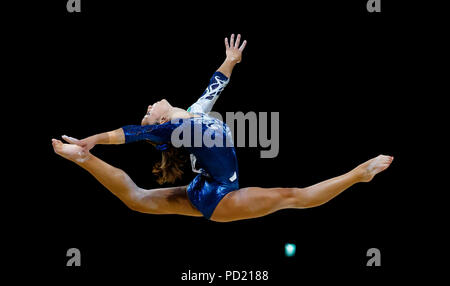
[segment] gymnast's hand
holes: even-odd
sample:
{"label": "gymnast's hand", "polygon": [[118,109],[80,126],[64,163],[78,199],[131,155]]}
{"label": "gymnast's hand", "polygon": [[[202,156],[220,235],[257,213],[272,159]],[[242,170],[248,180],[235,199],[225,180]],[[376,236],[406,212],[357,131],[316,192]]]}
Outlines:
{"label": "gymnast's hand", "polygon": [[84,139],[80,140],[75,138],[64,135],[61,137],[68,143],[77,145],[83,148],[83,151],[87,152],[93,148],[97,143],[97,138],[96,140],[95,136],[88,137]]}
{"label": "gymnast's hand", "polygon": [[245,39],[240,47],[239,47],[241,35],[239,34],[237,35],[236,42],[234,40],[234,34],[232,34],[230,39],[230,43],[228,43],[228,38],[225,38],[226,56],[227,60],[237,63],[241,62],[242,56],[242,52],[246,46],[247,42]]}

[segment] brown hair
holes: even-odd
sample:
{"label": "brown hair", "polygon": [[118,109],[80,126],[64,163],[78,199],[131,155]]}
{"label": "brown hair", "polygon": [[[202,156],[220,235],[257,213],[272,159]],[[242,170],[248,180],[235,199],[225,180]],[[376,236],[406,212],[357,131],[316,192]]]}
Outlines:
{"label": "brown hair", "polygon": [[[182,168],[185,164],[187,160],[186,152],[180,148],[176,148],[169,144],[168,143],[168,148],[162,151],[162,156],[161,161],[156,163],[153,167],[152,173],[158,177],[156,181],[160,184],[169,183],[173,183],[177,180],[182,178],[183,172]],[[156,144],[148,140],[154,147]]]}

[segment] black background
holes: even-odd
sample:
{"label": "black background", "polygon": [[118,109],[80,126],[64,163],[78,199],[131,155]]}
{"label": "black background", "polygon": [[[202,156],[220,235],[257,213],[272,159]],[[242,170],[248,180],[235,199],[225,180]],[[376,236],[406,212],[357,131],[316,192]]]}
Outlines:
{"label": "black background", "polygon": [[[66,12],[66,1],[33,4],[19,10],[21,17],[10,20],[9,35],[13,44],[8,55],[15,63],[9,71],[14,87],[11,96],[23,110],[24,130],[19,131],[32,148],[26,148],[25,155],[14,167],[20,168],[20,182],[24,187],[12,195],[22,202],[13,214],[21,223],[10,222],[15,235],[11,250],[17,254],[11,264],[19,268],[37,269],[36,273],[48,279],[63,277],[60,281],[95,279],[111,281],[122,278],[151,285],[158,281],[182,284],[181,273],[187,271],[223,273],[227,270],[269,270],[270,282],[337,281],[379,282],[394,277],[401,280],[419,275],[425,266],[433,266],[434,260],[424,260],[431,246],[424,238],[430,238],[433,222],[422,218],[417,202],[427,205],[429,200],[419,182],[420,177],[406,170],[417,164],[418,147],[435,133],[423,119],[430,110],[431,84],[424,78],[435,70],[430,67],[436,58],[433,34],[422,17],[431,13],[427,8],[417,15],[412,3],[382,1],[382,13],[367,13],[365,1],[311,1],[303,3],[221,2],[194,3],[121,1],[82,1],[82,13]],[[395,159],[391,167],[368,184],[358,184],[323,206],[304,210],[284,210],[261,218],[222,224],[195,217],[149,215],[132,212],[85,171],[53,153],[50,140],[64,134],[81,138],[130,124],[139,124],[148,104],[165,97],[174,106],[186,108],[202,94],[212,74],[225,58],[223,38],[239,33],[248,41],[242,61],[234,70],[230,82],[215,106],[215,111],[280,112],[280,151],[275,159],[260,159],[260,148],[238,148],[240,186],[304,187],[343,173],[379,154],[393,155]],[[158,188],[150,169],[160,156],[148,143],[119,146],[97,146],[92,153],[128,173],[140,187]],[[81,249],[82,267],[66,267],[66,250],[73,247]],[[366,267],[366,251],[373,247],[381,249],[382,267]],[[296,257],[284,257],[284,243],[296,243]],[[185,177],[177,185],[187,184],[195,175],[187,168]],[[35,257],[31,263],[25,263],[28,253]]]}

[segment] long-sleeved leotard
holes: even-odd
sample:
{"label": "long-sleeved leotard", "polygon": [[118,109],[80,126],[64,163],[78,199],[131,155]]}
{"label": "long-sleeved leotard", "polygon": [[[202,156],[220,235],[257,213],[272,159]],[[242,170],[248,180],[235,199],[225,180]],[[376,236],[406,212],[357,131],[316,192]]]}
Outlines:
{"label": "long-sleeved leotard", "polygon": [[[229,78],[222,73],[218,71],[216,71],[211,78],[207,87],[199,99],[187,109],[188,112],[200,114],[207,114],[211,111],[214,104],[217,100],[223,90],[229,82]],[[194,154],[190,154],[190,157],[192,169],[193,172],[199,173],[203,172],[197,163],[197,159]]]}
{"label": "long-sleeved leotard", "polygon": [[187,109],[188,112],[197,113],[208,113],[211,111],[214,104],[217,100],[220,94],[228,83],[229,79],[222,72],[216,71],[211,78],[208,86],[199,99]]}
{"label": "long-sleeved leotard", "polygon": [[[125,143],[143,140],[148,140],[160,144],[170,144],[172,132],[176,129],[183,132],[183,136],[190,134],[191,139],[188,146],[183,146],[195,159],[196,171],[200,173],[193,180],[187,187],[187,193],[190,200],[195,207],[208,219],[210,218],[217,205],[224,196],[230,192],[239,189],[238,176],[238,167],[236,153],[233,145],[233,141],[229,127],[223,122],[216,118],[210,116],[205,113],[211,111],[212,106],[228,81],[228,78],[221,73],[216,72],[213,76],[207,89],[199,100],[190,107],[190,112],[200,115],[200,117],[193,117],[186,119],[178,119],[158,125],[149,125],[141,126],[131,125],[123,127],[125,138]],[[211,138],[216,144],[212,146],[204,141],[203,138]],[[201,138],[201,145],[195,145],[195,138]]]}

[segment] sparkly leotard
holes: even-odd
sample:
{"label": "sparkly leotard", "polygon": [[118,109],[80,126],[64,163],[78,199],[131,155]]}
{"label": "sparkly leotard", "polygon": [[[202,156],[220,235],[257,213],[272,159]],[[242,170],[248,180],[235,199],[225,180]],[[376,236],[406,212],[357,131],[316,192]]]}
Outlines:
{"label": "sparkly leotard", "polygon": [[[172,143],[172,134],[176,129],[176,134],[181,134],[180,139],[187,135],[191,136],[182,147],[190,153],[193,172],[199,173],[187,187],[187,194],[192,204],[209,220],[216,207],[226,194],[235,190],[239,189],[238,170],[237,158],[230,129],[226,124],[218,119],[208,115],[220,94],[230,80],[220,72],[215,72],[212,77],[207,88],[200,98],[186,110],[199,116],[186,119],[177,119],[158,125],[147,125],[143,126],[135,125],[124,126],[125,143],[129,143],[142,140],[149,140],[162,146]],[[205,140],[195,141],[199,138],[209,138],[216,143],[212,145]]]}

